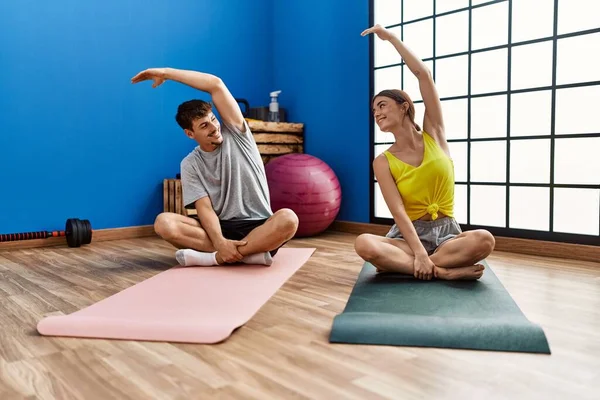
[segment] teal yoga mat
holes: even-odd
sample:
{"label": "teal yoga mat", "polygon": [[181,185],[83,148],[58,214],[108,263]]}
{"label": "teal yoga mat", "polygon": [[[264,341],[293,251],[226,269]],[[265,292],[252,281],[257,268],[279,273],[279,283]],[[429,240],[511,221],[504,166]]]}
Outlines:
{"label": "teal yoga mat", "polygon": [[477,281],[422,281],[406,275],[387,273],[377,274],[374,265],[365,263],[343,312],[335,317],[329,339],[333,343],[371,344],[525,352],[550,354],[550,349],[544,332],[540,326],[529,321],[519,308],[487,263],[484,260],[485,269],[483,277]]}

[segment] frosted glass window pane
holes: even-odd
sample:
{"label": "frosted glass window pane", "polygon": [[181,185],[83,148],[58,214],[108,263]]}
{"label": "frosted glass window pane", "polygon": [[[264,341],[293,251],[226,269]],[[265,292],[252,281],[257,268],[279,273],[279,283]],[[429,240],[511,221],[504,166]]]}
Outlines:
{"label": "frosted glass window pane", "polygon": [[550,192],[550,188],[540,188],[536,187],[532,188],[524,187],[510,187],[510,221],[509,219],[510,228],[548,231],[549,227],[549,212],[550,204],[549,200]]}
{"label": "frosted glass window pane", "polygon": [[550,146],[551,144],[549,139],[535,139],[533,140],[517,140],[511,141],[510,160],[510,183],[550,183]]}
{"label": "frosted glass window pane", "polygon": [[478,182],[506,182],[506,141],[487,141],[485,142],[471,142],[471,163],[470,168],[471,176],[471,181]]}
{"label": "frosted glass window pane", "polygon": [[[557,45],[557,84],[564,84],[600,80],[600,33],[591,34],[568,38],[558,40]],[[600,18],[597,25],[600,26]]]}
{"label": "frosted glass window pane", "polygon": [[468,94],[468,56],[460,56],[441,59],[436,61],[436,84],[440,98],[448,97],[459,96]]}
{"label": "frosted glass window pane", "polygon": [[[381,40],[375,36],[374,41],[374,66],[377,67],[400,63],[402,60],[396,49],[394,47],[390,42]],[[401,35],[401,27],[390,28],[390,31],[397,35],[400,39]]]}
{"label": "frosted glass window pane", "polygon": [[[489,0],[472,0],[472,2],[471,2],[473,6],[484,3],[491,1]],[[441,0],[439,1],[443,1],[445,0]]]}
{"label": "frosted glass window pane", "polygon": [[402,74],[401,66],[397,66],[388,68],[378,69],[374,71],[374,88],[375,90],[374,95],[385,89],[400,89],[402,86]]}
{"label": "frosted glass window pane", "polygon": [[414,103],[415,111],[415,121],[423,130],[423,121],[424,117],[425,107],[424,103],[420,102],[422,103]]}
{"label": "frosted glass window pane", "polygon": [[433,0],[403,0],[404,10],[404,21],[410,21],[416,19],[433,15]]}
{"label": "frosted glass window pane", "polygon": [[558,34],[573,32],[596,28],[600,26],[598,15],[600,15],[600,3],[596,0],[562,0],[558,2]]}
{"label": "frosted glass window pane", "polygon": [[421,59],[429,58],[433,57],[433,22],[432,18],[427,20],[410,24],[404,26],[403,41],[407,47],[408,47]]}
{"label": "frosted glass window pane", "polygon": [[502,186],[494,186],[472,185],[471,188],[470,214],[471,218],[470,222],[474,225],[505,227],[506,223],[506,187]]}
{"label": "frosted glass window pane", "polygon": [[438,14],[449,11],[465,8],[469,6],[469,0],[445,0],[441,1],[436,1],[436,14]]}
{"label": "frosted glass window pane", "polygon": [[576,189],[556,188],[554,191],[554,231],[557,232],[581,234],[598,235],[599,231],[600,190],[584,189]]}
{"label": "frosted glass window pane", "polygon": [[381,131],[376,123],[377,122],[374,122],[375,142],[379,143],[382,142],[390,143],[395,141],[395,139],[392,133],[388,132],[381,132]]}
{"label": "frosted glass window pane", "polygon": [[384,198],[382,194],[381,189],[378,183],[374,183],[375,187],[374,192],[375,192],[374,207],[374,216],[380,218],[394,218],[388,208]]}
{"label": "frosted glass window pane", "polygon": [[468,142],[448,142],[450,154],[454,164],[455,177],[455,181],[463,182],[467,182],[467,167],[468,165],[467,160]]}
{"label": "frosted glass window pane", "polygon": [[501,50],[488,51],[472,54],[471,58],[472,64],[472,94],[478,94],[492,92],[507,91],[507,49],[499,49]]}
{"label": "frosted glass window pane", "polygon": [[502,137],[507,137],[507,95],[491,96],[471,98],[471,138]]}
{"label": "frosted glass window pane", "polygon": [[512,89],[534,88],[544,86],[550,86],[552,83],[552,41],[547,41],[530,45],[516,46],[512,48],[511,73],[511,85]]}
{"label": "frosted glass window pane", "polygon": [[[468,11],[461,12],[436,18],[436,56],[446,55],[468,51],[469,27]],[[437,2],[441,3],[445,2]]]}
{"label": "frosted glass window pane", "polygon": [[511,95],[511,129],[510,136],[550,135],[551,125],[551,91],[537,91],[533,92],[520,93]]}
{"label": "frosted glass window pane", "polygon": [[375,145],[374,148],[374,158],[376,158],[382,153],[386,150],[390,148],[391,145],[387,144],[382,144],[384,145]]}
{"label": "frosted glass window pane", "polygon": [[471,37],[472,43],[472,49],[477,49],[506,44],[508,43],[508,1],[478,8],[472,10],[472,33]]}
{"label": "frosted glass window pane", "polygon": [[374,23],[379,24],[383,26],[387,26],[395,24],[401,23],[402,19],[402,2],[398,0],[374,0]]}
{"label": "frosted glass window pane", "polygon": [[556,139],[555,144],[555,157],[554,164],[555,182],[559,184],[600,184],[600,138],[580,138]]}
{"label": "frosted glass window pane", "polygon": [[596,133],[600,132],[600,119],[598,116],[598,101],[600,98],[600,86],[590,86],[586,87],[563,89],[556,90],[556,124],[555,128],[557,134],[590,133]]}
{"label": "frosted glass window pane", "polygon": [[553,32],[554,4],[554,0],[520,0],[512,2],[512,43],[528,40],[552,36]]}
{"label": "frosted glass window pane", "polygon": [[[422,100],[422,98],[419,85],[419,81],[406,65],[402,66],[404,73],[404,90],[410,97],[414,101],[412,102]],[[430,71],[433,71],[433,61],[425,61],[424,63]]]}
{"label": "frosted glass window pane", "polygon": [[459,99],[455,100],[449,100],[441,101],[443,115],[445,128],[445,134],[447,139],[462,139],[467,138],[467,129],[468,107],[467,99]]}
{"label": "frosted glass window pane", "polygon": [[454,217],[459,224],[467,224],[467,185],[455,185],[454,203]]}

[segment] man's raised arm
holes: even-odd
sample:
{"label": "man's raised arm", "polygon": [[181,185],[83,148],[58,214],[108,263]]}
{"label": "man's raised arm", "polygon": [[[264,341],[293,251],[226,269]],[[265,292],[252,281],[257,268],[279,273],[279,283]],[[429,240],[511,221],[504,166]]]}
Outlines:
{"label": "man's raised arm", "polygon": [[188,70],[182,70],[170,68],[153,68],[142,71],[132,78],[132,83],[138,83],[147,80],[153,80],[153,88],[158,87],[167,80],[175,81],[205,92],[209,93],[217,110],[224,122],[236,128],[240,131],[244,132],[244,118],[239,105],[222,80],[218,77],[211,74]]}

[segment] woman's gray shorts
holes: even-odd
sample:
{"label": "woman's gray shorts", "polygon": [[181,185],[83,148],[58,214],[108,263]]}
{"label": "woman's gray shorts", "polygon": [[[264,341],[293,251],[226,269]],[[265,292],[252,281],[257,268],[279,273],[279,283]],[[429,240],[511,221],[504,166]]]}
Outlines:
{"label": "woman's gray shorts", "polygon": [[[444,217],[439,219],[431,221],[417,220],[413,221],[416,232],[421,242],[429,255],[433,254],[440,245],[446,241],[453,238],[462,233],[460,226],[454,218],[448,217]],[[387,238],[403,239],[403,237],[395,223],[386,235]]]}

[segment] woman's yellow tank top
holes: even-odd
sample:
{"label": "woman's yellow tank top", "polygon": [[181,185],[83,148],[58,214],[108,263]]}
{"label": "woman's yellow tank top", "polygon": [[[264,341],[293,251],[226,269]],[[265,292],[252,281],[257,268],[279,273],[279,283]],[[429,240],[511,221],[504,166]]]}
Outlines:
{"label": "woman's yellow tank top", "polygon": [[454,188],[455,182],[453,161],[435,141],[432,137],[423,131],[424,145],[424,156],[421,165],[416,167],[402,161],[386,150],[384,153],[388,161],[390,170],[404,203],[406,211],[411,221],[418,219],[429,213],[434,221],[438,216],[438,211],[449,217],[454,217]]}

